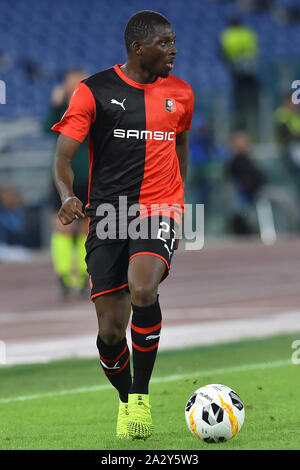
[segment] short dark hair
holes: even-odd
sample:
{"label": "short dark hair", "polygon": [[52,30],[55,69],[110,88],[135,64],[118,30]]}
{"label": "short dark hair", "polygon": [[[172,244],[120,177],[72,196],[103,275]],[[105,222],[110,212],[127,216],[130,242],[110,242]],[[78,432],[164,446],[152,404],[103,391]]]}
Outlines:
{"label": "short dark hair", "polygon": [[134,14],[129,20],[126,26],[124,34],[125,43],[127,52],[129,52],[133,41],[146,41],[149,36],[155,32],[155,26],[161,26],[159,25],[167,26],[171,26],[170,22],[166,17],[159,13],[151,10],[144,10]]}

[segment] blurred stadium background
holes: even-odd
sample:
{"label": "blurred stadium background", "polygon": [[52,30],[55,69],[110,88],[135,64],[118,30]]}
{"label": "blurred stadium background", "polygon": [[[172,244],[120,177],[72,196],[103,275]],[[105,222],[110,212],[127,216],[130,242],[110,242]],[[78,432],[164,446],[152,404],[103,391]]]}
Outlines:
{"label": "blurred stadium background", "polygon": [[[66,70],[83,68],[89,75],[126,60],[123,32],[128,19],[135,11],[153,8],[169,18],[176,32],[178,53],[174,74],[188,81],[195,92],[195,111],[190,140],[190,164],[187,203],[205,204],[205,248],[197,253],[180,250],[175,257],[171,277],[161,287],[161,297],[164,301],[166,332],[161,346],[174,347],[235,339],[242,337],[300,331],[299,291],[300,163],[298,142],[300,138],[300,116],[297,106],[283,105],[283,100],[292,95],[292,83],[300,77],[299,41],[300,35],[300,5],[298,0],[167,0],[163,2],[156,0],[91,0],[81,1],[61,0],[55,4],[48,0],[0,1],[0,79],[5,85],[5,96],[1,96],[0,115],[0,339],[6,343],[7,363],[32,362],[73,355],[96,355],[96,317],[87,297],[72,296],[66,301],[61,297],[50,255],[52,224],[50,201],[51,189],[51,168],[56,138],[45,131],[45,118],[49,110],[52,90],[61,83]],[[253,32],[257,46],[254,52],[235,68],[225,58],[221,40],[222,34],[229,24],[238,21]],[[248,94],[254,82],[257,105],[241,96],[243,109],[236,104],[236,70],[250,78]],[[237,158],[246,165],[233,165]],[[246,112],[246,119],[242,120],[241,112]]]}

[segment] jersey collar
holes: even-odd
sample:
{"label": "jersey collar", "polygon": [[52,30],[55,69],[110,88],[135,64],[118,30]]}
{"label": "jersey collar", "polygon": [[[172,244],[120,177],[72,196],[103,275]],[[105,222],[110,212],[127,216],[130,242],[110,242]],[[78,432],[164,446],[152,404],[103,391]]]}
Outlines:
{"label": "jersey collar", "polygon": [[134,81],[128,77],[124,74],[120,67],[121,67],[122,64],[116,64],[113,68],[120,78],[128,84],[136,88],[142,89],[146,89],[153,88],[159,85],[164,80],[162,77],[158,77],[154,82],[145,84],[139,83]]}

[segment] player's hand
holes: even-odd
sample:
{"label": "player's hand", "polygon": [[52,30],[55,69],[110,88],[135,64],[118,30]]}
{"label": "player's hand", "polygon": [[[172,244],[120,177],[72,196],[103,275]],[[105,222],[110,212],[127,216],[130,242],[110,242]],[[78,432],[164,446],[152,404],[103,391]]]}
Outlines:
{"label": "player's hand", "polygon": [[82,202],[75,196],[71,196],[73,197],[68,197],[63,203],[61,208],[58,213],[58,217],[60,221],[61,221],[63,225],[67,225],[71,223],[72,221],[78,219],[83,218],[86,216],[85,215],[82,211]]}

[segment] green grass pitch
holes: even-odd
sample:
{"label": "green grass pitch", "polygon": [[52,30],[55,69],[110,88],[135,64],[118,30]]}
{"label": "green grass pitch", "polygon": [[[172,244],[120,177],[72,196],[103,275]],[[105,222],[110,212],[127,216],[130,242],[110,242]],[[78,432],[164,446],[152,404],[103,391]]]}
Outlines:
{"label": "green grass pitch", "polygon": [[[241,450],[252,449],[279,450],[300,448],[300,410],[299,401],[300,379],[300,366],[291,362],[293,340],[300,339],[300,333],[254,341],[250,340],[227,344],[163,352],[158,354],[150,390],[150,398],[155,431],[148,441],[118,441],[115,437],[115,424],[117,409],[117,394],[108,383],[98,363],[98,358],[85,360],[74,359],[49,363],[20,366],[0,366],[0,450],[42,449],[47,450],[63,449],[126,450],[201,450],[220,449]],[[245,423],[239,434],[231,440],[220,444],[207,444],[197,439],[187,428],[184,415],[185,404],[194,390],[207,383],[220,383],[228,385],[238,392],[245,404]]]}

